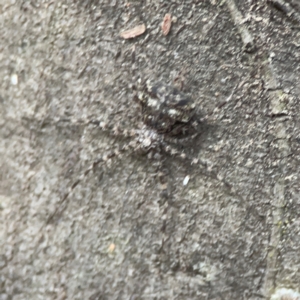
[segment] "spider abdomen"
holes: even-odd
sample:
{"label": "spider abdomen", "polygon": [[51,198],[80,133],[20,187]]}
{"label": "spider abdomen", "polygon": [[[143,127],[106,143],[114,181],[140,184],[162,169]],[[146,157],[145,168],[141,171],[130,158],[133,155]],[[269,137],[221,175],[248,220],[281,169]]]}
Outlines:
{"label": "spider abdomen", "polygon": [[180,123],[188,123],[194,114],[195,110],[195,104],[192,98],[172,86],[160,82],[154,83],[148,81],[142,86],[141,91],[137,92],[137,97],[142,106],[143,120],[145,124],[161,132],[165,132],[172,131],[175,124]]}

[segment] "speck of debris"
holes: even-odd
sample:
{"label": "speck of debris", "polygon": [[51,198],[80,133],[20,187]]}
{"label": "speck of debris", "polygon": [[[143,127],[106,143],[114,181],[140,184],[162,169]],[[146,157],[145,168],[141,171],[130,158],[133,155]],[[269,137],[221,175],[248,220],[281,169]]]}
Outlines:
{"label": "speck of debris", "polygon": [[112,243],[109,245],[108,252],[110,253],[114,252],[115,248],[116,247],[114,243]]}
{"label": "speck of debris", "polygon": [[171,14],[166,14],[164,17],[163,21],[161,26],[163,35],[165,35],[165,36],[169,34],[171,28],[172,20]]}
{"label": "speck of debris", "polygon": [[188,174],[184,179],[183,181],[183,185],[186,186],[188,184],[190,177]]}
{"label": "speck of debris", "polygon": [[128,30],[124,31],[120,33],[120,37],[124,38],[125,39],[129,39],[134,38],[141,35],[146,31],[146,27],[145,24],[142,24]]}
{"label": "speck of debris", "polygon": [[12,76],[11,74],[11,84],[13,85],[17,85],[18,83],[18,75],[17,74],[13,74]]}

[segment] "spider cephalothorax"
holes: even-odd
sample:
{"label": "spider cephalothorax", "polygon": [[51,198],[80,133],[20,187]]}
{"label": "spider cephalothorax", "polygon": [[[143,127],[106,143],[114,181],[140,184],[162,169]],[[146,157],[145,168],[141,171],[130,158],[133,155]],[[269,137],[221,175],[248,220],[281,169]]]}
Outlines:
{"label": "spider cephalothorax", "polygon": [[190,122],[195,113],[195,104],[191,97],[181,92],[173,86],[167,85],[161,82],[152,83],[148,80],[144,83],[140,83],[139,89],[136,93],[135,98],[142,106],[142,114],[143,122],[147,125],[161,133],[170,133],[177,134],[182,133],[182,129]]}

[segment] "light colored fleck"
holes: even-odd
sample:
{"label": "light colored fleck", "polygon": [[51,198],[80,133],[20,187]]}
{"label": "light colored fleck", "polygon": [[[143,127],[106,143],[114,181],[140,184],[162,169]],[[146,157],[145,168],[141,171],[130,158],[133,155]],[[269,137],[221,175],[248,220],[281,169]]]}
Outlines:
{"label": "light colored fleck", "polygon": [[131,29],[124,31],[120,33],[120,37],[124,38],[125,39],[129,39],[134,38],[138,36],[143,34],[146,30],[146,28],[145,24],[141,24],[143,25],[139,25]]}
{"label": "light colored fleck", "polygon": [[168,113],[169,113],[170,116],[178,116],[179,114],[179,112],[175,109],[169,109]]}
{"label": "light colored fleck", "polygon": [[116,247],[117,246],[113,243],[112,242],[109,246],[108,251],[109,253],[113,253]]}
{"label": "light colored fleck", "polygon": [[149,98],[148,101],[148,106],[153,107],[158,107],[159,109],[159,104],[157,99],[151,98]]}
{"label": "light colored fleck", "polygon": [[271,300],[300,300],[300,293],[296,291],[291,289],[281,288],[280,288],[271,296]]}
{"label": "light colored fleck", "polygon": [[13,85],[17,85],[18,83],[18,75],[17,74],[13,74],[12,76],[11,74],[11,84]]}
{"label": "light colored fleck", "polygon": [[190,177],[188,174],[184,179],[183,181],[183,185],[186,186],[188,184]]}
{"label": "light colored fleck", "polygon": [[172,20],[171,18],[172,22],[172,23],[176,23],[178,20],[179,19],[175,16],[172,16]]}

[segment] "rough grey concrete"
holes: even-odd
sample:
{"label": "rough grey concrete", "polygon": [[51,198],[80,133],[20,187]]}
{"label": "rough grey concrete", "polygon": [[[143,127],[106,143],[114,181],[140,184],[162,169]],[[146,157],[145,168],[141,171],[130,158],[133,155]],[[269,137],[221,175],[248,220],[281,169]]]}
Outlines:
{"label": "rough grey concrete", "polygon": [[[300,25],[266,1],[235,1],[244,19],[237,25],[225,1],[91,1],[14,1],[2,0],[0,4],[0,73],[1,77],[0,98],[0,157],[1,169],[0,192],[1,221],[0,276],[0,299],[254,299],[269,298],[277,287],[298,289],[300,280],[300,232],[299,136]],[[78,120],[95,118],[130,129],[140,125],[139,107],[132,100],[131,86],[139,76],[162,80],[168,83],[183,82],[183,89],[193,95],[200,113],[207,118],[205,128],[199,137],[184,149],[191,157],[206,162],[208,167],[162,153],[159,158],[163,165],[169,196],[163,197],[157,160],[138,153],[127,152],[121,157],[99,165],[85,177],[81,175],[98,157],[131,140],[103,132],[95,126],[85,125]],[[147,25],[146,34],[131,40],[121,40],[119,32],[142,23]],[[167,37],[162,35],[160,25],[166,12],[178,17]],[[257,50],[247,54],[240,36],[243,28],[249,30]],[[65,200],[64,196],[79,178],[83,178]],[[183,186],[185,176],[191,177],[188,184]]]}

